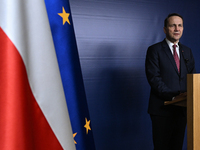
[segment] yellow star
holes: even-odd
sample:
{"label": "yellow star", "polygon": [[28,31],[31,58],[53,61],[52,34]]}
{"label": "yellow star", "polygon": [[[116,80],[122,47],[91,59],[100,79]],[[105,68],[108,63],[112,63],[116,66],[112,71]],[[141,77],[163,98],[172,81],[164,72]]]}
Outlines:
{"label": "yellow star", "polygon": [[69,17],[70,13],[66,13],[64,7],[62,7],[62,11],[64,11],[62,13],[58,13],[58,15],[60,15],[63,19],[63,24],[64,26],[65,22],[68,22],[70,25]]}
{"label": "yellow star", "polygon": [[90,125],[90,121],[91,120],[87,121],[87,118],[85,118],[86,123],[84,127],[86,128],[86,132],[88,135],[88,130],[91,130]]}
{"label": "yellow star", "polygon": [[[74,133],[73,136],[73,138],[78,134],[76,133]],[[77,143],[74,139],[74,143],[77,144]]]}

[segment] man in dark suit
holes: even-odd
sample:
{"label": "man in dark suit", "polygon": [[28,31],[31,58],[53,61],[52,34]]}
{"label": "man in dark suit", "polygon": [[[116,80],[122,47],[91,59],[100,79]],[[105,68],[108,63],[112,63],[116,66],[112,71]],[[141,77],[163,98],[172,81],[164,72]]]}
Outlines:
{"label": "man in dark suit", "polygon": [[152,122],[153,141],[154,145],[154,150],[182,150],[183,143],[186,124],[186,109],[187,108],[173,105],[164,105],[164,101],[170,101],[177,97],[186,96],[187,84],[187,73],[195,73],[195,65],[193,56],[190,48],[187,47],[179,42],[183,32],[183,18],[178,14],[174,13],[168,15],[164,22],[164,33],[166,34],[166,38],[161,42],[157,43],[153,45],[148,48],[146,57],[145,68],[147,79],[151,87],[149,102],[148,112],[150,115]]}

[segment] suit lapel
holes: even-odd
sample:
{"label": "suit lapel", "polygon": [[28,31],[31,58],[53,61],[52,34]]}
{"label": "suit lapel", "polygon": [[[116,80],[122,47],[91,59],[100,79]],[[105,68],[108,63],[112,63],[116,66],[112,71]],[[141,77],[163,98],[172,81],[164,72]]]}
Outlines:
{"label": "suit lapel", "polygon": [[[163,40],[162,44],[164,52],[165,52],[169,59],[172,65],[176,71],[178,75],[179,75],[179,74],[175,61],[171,51],[166,41],[164,40]],[[180,61],[180,63],[181,63],[181,62]]]}
{"label": "suit lapel", "polygon": [[185,63],[185,58],[186,58],[184,53],[184,49],[182,47],[180,43],[179,44],[180,49],[179,47],[180,59],[180,69],[182,74],[184,71],[184,69],[187,70],[188,73],[187,67]]}

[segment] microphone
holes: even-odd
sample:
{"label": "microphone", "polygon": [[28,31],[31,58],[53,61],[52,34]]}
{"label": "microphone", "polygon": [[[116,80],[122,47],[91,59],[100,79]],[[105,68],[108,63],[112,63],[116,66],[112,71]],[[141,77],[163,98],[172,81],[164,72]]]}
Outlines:
{"label": "microphone", "polygon": [[185,63],[187,64],[189,61],[189,59],[184,59]]}
{"label": "microphone", "polygon": [[184,51],[182,49],[182,55],[185,62],[186,68],[189,74],[188,64],[189,60],[190,59],[185,58],[184,55]]}

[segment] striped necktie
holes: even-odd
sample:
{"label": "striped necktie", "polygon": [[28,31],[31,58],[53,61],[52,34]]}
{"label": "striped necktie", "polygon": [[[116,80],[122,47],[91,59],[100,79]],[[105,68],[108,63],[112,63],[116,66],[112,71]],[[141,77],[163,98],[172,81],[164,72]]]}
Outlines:
{"label": "striped necktie", "polygon": [[176,46],[178,45],[173,45],[173,52],[174,60],[175,60],[178,71],[180,74],[180,61],[178,55],[176,51]]}

